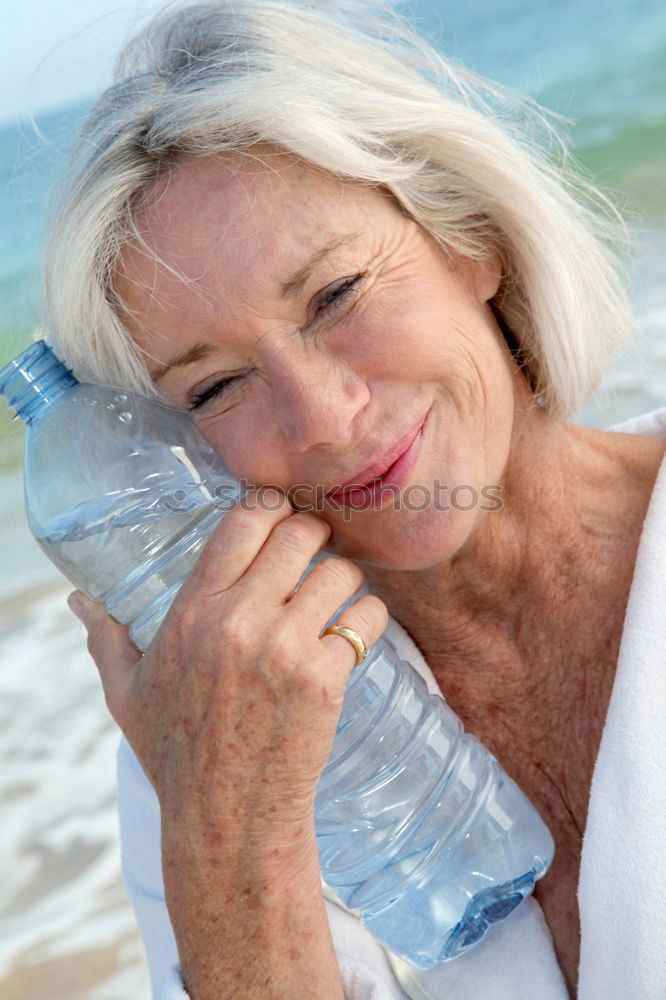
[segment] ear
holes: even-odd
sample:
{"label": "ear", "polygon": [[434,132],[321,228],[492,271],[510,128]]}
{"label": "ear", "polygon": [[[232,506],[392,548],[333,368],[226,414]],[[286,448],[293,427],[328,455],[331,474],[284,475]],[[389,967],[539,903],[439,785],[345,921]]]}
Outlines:
{"label": "ear", "polygon": [[462,268],[466,271],[468,286],[476,301],[482,305],[493,299],[498,291],[502,276],[502,269],[499,254],[493,253],[481,260],[465,259],[462,264]]}

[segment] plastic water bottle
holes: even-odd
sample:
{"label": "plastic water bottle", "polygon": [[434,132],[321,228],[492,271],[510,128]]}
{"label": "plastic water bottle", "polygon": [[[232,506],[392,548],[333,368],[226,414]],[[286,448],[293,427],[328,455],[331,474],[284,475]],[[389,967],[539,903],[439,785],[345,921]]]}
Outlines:
{"label": "plastic water bottle", "polygon": [[[430,695],[420,675],[398,655],[392,643],[382,637],[350,678],[332,751],[317,788],[315,814],[322,877],[384,945],[413,965],[425,969],[458,955],[481,938],[489,926],[507,916],[532,890],[551,862],[554,842],[535,809],[487,750],[468,733],[440,696]],[[111,388],[80,384],[41,340],[0,371],[0,390],[26,424],[25,495],[30,526],[41,547],[69,580],[94,600],[103,601],[114,618],[128,627],[134,643],[145,651],[215,525],[241,497],[239,487],[185,412]]]}

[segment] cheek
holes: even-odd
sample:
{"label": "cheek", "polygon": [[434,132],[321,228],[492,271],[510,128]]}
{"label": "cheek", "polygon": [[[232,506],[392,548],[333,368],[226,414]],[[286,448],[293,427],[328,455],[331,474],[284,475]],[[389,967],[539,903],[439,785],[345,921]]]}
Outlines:
{"label": "cheek", "polygon": [[223,460],[235,480],[244,480],[251,484],[285,486],[285,467],[284,460],[271,412],[259,401],[253,400],[233,408],[223,415],[207,420],[201,420],[198,424],[199,429],[212,447]]}
{"label": "cheek", "polygon": [[487,366],[489,353],[494,350],[496,340],[494,319],[489,309],[470,300],[464,289],[447,275],[446,280],[438,275],[429,274],[424,277],[415,277],[408,285],[398,281],[378,295],[362,320],[367,326],[367,343],[374,345],[377,355],[383,357],[398,378],[402,372],[419,371],[424,379],[437,380],[455,375],[465,378],[473,377],[476,360],[483,367]]}
{"label": "cheek", "polygon": [[371,375],[390,381],[401,381],[412,377],[428,380],[438,375],[444,363],[442,330],[447,329],[447,316],[416,296],[406,298],[394,294],[363,305],[345,323],[344,335],[333,347],[357,373]]}

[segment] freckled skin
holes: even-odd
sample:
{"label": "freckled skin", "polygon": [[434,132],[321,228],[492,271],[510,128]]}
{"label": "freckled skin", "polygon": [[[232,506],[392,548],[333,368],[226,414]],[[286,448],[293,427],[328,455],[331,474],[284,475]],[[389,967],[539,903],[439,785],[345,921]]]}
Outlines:
{"label": "freckled skin", "polygon": [[[664,448],[662,440],[594,431],[552,420],[536,405],[504,342],[491,306],[501,276],[492,249],[481,263],[449,258],[385,194],[323,175],[267,148],[254,160],[183,159],[138,218],[143,238],[164,266],[136,246],[126,248],[116,284],[130,311],[123,317],[170,400],[181,407],[210,396],[194,416],[235,476],[281,488],[341,485],[426,418],[409,484],[487,487],[502,499],[495,509],[367,509],[347,518],[336,510],[295,514],[285,501],[272,512],[234,510],[222,521],[146,656],[140,659],[122,629],[85,601],[81,612],[111,708],[161,798],[164,884],[185,980],[193,998],[343,1000],[321,892],[312,810],[316,782],[328,756],[354,652],[340,636],[317,637],[326,622],[365,578],[373,591],[345,611],[344,622],[372,644],[385,628],[387,607],[412,635],[453,709],[498,757],[539,808],[556,837],[556,862],[537,890],[568,986],[575,991],[578,950],[576,883],[591,777],[610,693],[641,526]],[[292,593],[311,557],[325,546],[344,557],[335,568],[323,563]],[[209,392],[223,378],[233,378],[222,395]],[[163,366],[188,351],[189,364]]]}

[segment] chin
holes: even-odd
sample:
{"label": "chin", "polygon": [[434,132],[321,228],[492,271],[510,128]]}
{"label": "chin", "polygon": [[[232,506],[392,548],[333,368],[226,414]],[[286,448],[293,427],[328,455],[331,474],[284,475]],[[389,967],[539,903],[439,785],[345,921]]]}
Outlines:
{"label": "chin", "polygon": [[431,517],[420,517],[407,524],[397,522],[372,525],[352,520],[350,524],[331,524],[332,534],[326,548],[337,555],[383,568],[407,571],[424,571],[451,560],[458,554],[473,531],[477,518],[468,512],[440,512]]}

